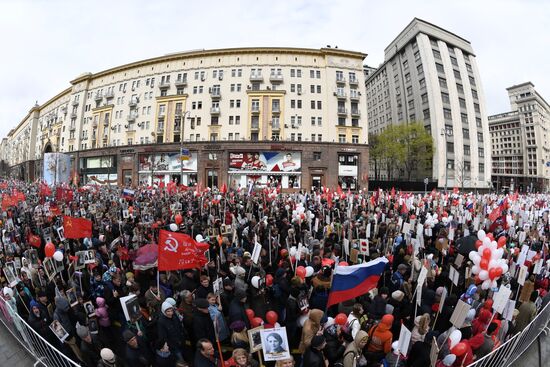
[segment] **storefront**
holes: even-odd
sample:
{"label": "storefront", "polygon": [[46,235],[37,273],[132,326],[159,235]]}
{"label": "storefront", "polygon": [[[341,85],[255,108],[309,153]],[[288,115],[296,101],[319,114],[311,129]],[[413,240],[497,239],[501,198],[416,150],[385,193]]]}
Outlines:
{"label": "storefront", "polygon": [[301,152],[289,152],[265,151],[263,152],[229,152],[229,185],[234,189],[249,187],[251,183],[260,187],[275,187],[279,186],[283,189],[301,189]]}
{"label": "storefront", "polygon": [[140,154],[138,167],[139,173],[139,183],[151,185],[151,177],[154,177],[154,183],[164,182],[165,184],[169,182],[175,182],[179,183],[183,165],[183,174],[182,183],[187,186],[194,186],[197,182],[197,152],[190,153],[187,160],[180,160],[180,154],[176,152],[172,153]]}
{"label": "storefront", "polygon": [[338,155],[338,183],[342,189],[358,190],[357,184],[358,172],[358,154],[342,154],[342,153]]}
{"label": "storefront", "polygon": [[117,185],[118,181],[117,164],[117,160],[116,156],[102,156],[98,157],[89,157],[80,159],[80,175],[82,178],[84,184],[113,185]]}

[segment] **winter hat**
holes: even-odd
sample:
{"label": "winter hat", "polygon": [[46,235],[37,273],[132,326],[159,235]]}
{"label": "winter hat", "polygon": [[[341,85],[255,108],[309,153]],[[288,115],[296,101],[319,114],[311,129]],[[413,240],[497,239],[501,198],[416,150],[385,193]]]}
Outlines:
{"label": "winter hat", "polygon": [[199,298],[194,301],[195,307],[204,309],[208,309],[209,305],[209,303],[207,300],[203,298]]}
{"label": "winter hat", "polygon": [[30,305],[31,310],[32,308],[37,307],[37,308],[39,307],[38,303],[34,300],[31,300]]}
{"label": "winter hat", "polygon": [[106,362],[113,364],[116,361],[115,356],[112,350],[108,348],[102,348],[100,354],[101,358]]}
{"label": "winter hat", "polygon": [[13,291],[12,289],[8,287],[4,287],[3,290],[3,294],[4,296],[8,296],[13,297]]}
{"label": "winter hat", "polygon": [[401,302],[403,300],[404,296],[405,295],[403,291],[397,290],[391,294],[391,295],[394,300],[398,302]]}
{"label": "winter hat", "polygon": [[177,304],[175,300],[173,298],[169,297],[167,298],[166,298],[165,302],[168,302],[172,307],[176,307],[176,303]]}
{"label": "winter hat", "polygon": [[128,329],[124,331],[122,335],[123,337],[124,342],[128,342],[133,338],[137,335],[136,334],[130,330]]}
{"label": "winter hat", "polygon": [[234,331],[235,332],[241,332],[246,327],[245,323],[241,320],[236,320],[230,324],[230,329]]}
{"label": "winter hat", "polygon": [[161,310],[164,315],[165,313],[168,309],[174,308],[173,307],[169,302],[165,301],[162,303]]}
{"label": "winter hat", "polygon": [[240,289],[236,290],[234,295],[235,299],[240,300],[247,297],[246,292],[243,290]]}
{"label": "winter hat", "polygon": [[76,328],[76,332],[79,338],[83,339],[89,336],[90,335],[89,330],[89,328],[85,326],[78,323],[77,322]]}
{"label": "winter hat", "polygon": [[387,314],[383,316],[381,320],[381,323],[389,327],[391,327],[393,323],[394,319],[393,315],[389,314]]}
{"label": "winter hat", "polygon": [[394,308],[394,306],[390,304],[386,304],[385,313],[388,314],[393,314]]}
{"label": "winter hat", "polygon": [[448,366],[449,366],[453,365],[456,359],[456,355],[454,354],[448,354],[443,360],[443,365]]}
{"label": "winter hat", "polygon": [[311,341],[311,347],[313,348],[317,348],[324,344],[326,340],[324,336],[322,335],[317,335],[313,337]]}
{"label": "winter hat", "polygon": [[46,297],[47,297],[47,295],[45,291],[43,290],[39,290],[37,293],[37,298]]}
{"label": "winter hat", "polygon": [[475,317],[476,311],[475,309],[470,309],[465,319],[464,324],[468,324],[472,322]]}

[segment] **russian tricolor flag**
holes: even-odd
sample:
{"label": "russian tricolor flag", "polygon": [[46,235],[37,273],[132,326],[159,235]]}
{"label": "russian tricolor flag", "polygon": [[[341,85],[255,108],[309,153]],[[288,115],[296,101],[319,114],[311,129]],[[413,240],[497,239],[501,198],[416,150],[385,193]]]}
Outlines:
{"label": "russian tricolor flag", "polygon": [[331,290],[328,301],[327,306],[328,307],[365,294],[377,286],[378,281],[385,268],[388,261],[385,257],[381,257],[363,264],[348,266],[337,266],[334,273]]}
{"label": "russian tricolor flag", "polygon": [[135,191],[130,189],[126,189],[126,188],[122,190],[122,197],[128,200],[133,200],[135,195]]}

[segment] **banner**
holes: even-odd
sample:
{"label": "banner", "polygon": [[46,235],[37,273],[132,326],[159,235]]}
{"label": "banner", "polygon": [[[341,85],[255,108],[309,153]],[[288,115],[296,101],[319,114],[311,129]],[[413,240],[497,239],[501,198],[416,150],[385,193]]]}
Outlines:
{"label": "banner", "polygon": [[[205,251],[202,244],[198,244],[193,238],[186,234],[168,231],[164,230],[160,230],[159,236],[158,255],[158,267],[159,271],[165,271],[185,269],[190,269],[203,266],[206,262],[205,254],[201,254],[201,250]],[[206,250],[208,249],[208,245],[206,245]]]}
{"label": "banner", "polygon": [[61,183],[70,183],[71,175],[71,159],[69,155],[61,153],[44,153],[43,165],[43,178],[45,183],[51,186]]}
{"label": "banner", "polygon": [[63,225],[65,237],[70,239],[87,238],[92,237],[92,221],[82,218],[76,218],[67,216],[63,216]]}
{"label": "banner", "polygon": [[229,152],[229,170],[233,172],[248,172],[252,171],[273,172],[299,172],[301,169],[301,152],[236,152],[238,153]]}
{"label": "banner", "polygon": [[183,165],[183,172],[197,172],[197,153],[195,152],[191,153],[187,151],[187,159],[182,161],[180,153],[158,153],[153,155],[149,154],[140,154],[138,166],[140,172],[147,173],[152,171],[157,172],[180,172]]}

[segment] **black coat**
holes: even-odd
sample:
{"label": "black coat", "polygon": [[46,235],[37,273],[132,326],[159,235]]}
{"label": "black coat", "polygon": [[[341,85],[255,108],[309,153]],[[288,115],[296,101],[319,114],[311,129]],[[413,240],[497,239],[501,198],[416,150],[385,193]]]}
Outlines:
{"label": "black coat", "polygon": [[204,313],[198,310],[195,310],[193,316],[193,333],[196,341],[202,338],[206,338],[214,344],[215,344],[216,340],[214,327],[213,322],[209,314],[210,313]]}
{"label": "black coat", "polygon": [[214,357],[214,360],[210,360],[210,359],[205,357],[200,351],[197,351],[195,355],[193,367],[218,367],[218,362],[216,357]]}
{"label": "black coat", "polygon": [[325,367],[323,352],[313,348],[309,347],[308,347],[305,352],[303,356],[303,365],[309,367]]}
{"label": "black coat", "polygon": [[141,337],[137,336],[138,344],[138,349],[131,348],[127,343],[125,350],[125,363],[127,367],[146,367],[150,366],[153,358],[152,352],[150,350],[147,344]]}
{"label": "black coat", "polygon": [[170,349],[172,351],[182,350],[185,343],[185,335],[184,330],[182,324],[175,313],[172,318],[169,318],[164,315],[160,316],[157,322],[157,328],[158,336],[159,340],[163,340],[167,342]]}
{"label": "black coat", "polygon": [[246,314],[244,304],[239,301],[241,300],[234,298],[231,302],[229,308],[229,325],[233,322],[239,320],[240,320],[244,321],[247,328],[248,329],[250,329],[250,323]]}

